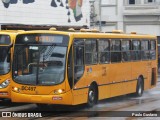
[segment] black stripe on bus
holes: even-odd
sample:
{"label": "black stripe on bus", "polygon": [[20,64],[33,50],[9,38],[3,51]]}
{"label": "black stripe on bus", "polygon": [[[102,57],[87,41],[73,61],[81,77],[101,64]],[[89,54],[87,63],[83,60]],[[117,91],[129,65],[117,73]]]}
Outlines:
{"label": "black stripe on bus", "polygon": [[133,80],[129,80],[125,81],[126,80],[118,82],[113,82],[105,84],[101,84],[97,86],[102,86],[114,84],[120,83],[129,82],[136,81],[138,79],[131,79]]}
{"label": "black stripe on bus", "polygon": [[[118,82],[113,82],[105,84],[100,84],[97,86],[102,86],[114,84],[127,82],[130,82],[138,80],[139,79],[131,79],[133,80],[128,80],[124,81],[126,80]],[[74,90],[77,90],[89,88],[89,86],[85,87],[77,88],[72,89]],[[148,78],[143,78],[146,79]]]}
{"label": "black stripe on bus", "polygon": [[77,90],[89,88],[89,86],[85,87],[77,88],[75,88],[72,90]]}

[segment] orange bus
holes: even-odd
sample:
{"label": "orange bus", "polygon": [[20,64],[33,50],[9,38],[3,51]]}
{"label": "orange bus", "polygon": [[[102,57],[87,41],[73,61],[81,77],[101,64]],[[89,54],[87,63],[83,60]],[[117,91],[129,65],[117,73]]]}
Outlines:
{"label": "orange bus", "polygon": [[53,104],[74,105],[86,103],[90,106],[96,104],[98,100],[109,98],[121,95],[133,93],[137,96],[141,96],[145,90],[155,87],[157,82],[157,44],[156,37],[151,35],[138,35],[135,33],[128,34],[120,33],[101,33],[90,30],[89,32],[84,30],[78,31],[63,31],[49,30],[45,31],[41,30],[42,31],[27,31],[17,35],[15,43],[13,63],[13,77],[11,95],[12,102],[22,102],[35,103],[39,105],[48,104]]}
{"label": "orange bus", "polygon": [[13,51],[13,46],[16,34],[17,33],[21,31],[19,30],[1,30],[0,33],[0,98],[1,100],[6,98],[10,98],[10,82],[12,77],[11,66]]}

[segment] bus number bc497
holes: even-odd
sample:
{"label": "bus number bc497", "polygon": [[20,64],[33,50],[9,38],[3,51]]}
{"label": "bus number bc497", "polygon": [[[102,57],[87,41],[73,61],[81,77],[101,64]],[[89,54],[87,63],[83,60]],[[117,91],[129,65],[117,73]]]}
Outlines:
{"label": "bus number bc497", "polygon": [[21,90],[31,91],[35,91],[36,87],[24,86],[22,86]]}

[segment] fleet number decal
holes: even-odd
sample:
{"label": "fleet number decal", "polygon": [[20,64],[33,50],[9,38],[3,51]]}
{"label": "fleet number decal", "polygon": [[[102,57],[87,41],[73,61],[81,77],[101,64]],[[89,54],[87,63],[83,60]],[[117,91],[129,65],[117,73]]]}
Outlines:
{"label": "fleet number decal", "polygon": [[22,86],[21,90],[31,91],[35,91],[36,87],[24,86]]}

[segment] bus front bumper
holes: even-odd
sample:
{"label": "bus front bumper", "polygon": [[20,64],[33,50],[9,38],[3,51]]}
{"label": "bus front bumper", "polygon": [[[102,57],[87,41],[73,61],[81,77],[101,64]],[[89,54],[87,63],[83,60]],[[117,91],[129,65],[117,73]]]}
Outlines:
{"label": "bus front bumper", "polygon": [[6,98],[9,99],[11,98],[11,92],[10,87],[11,89],[10,85],[5,88],[0,88],[0,99]]}
{"label": "bus front bumper", "polygon": [[19,93],[12,91],[11,92],[11,101],[14,102],[19,102],[32,103],[36,103],[51,104],[55,104],[68,105],[72,105],[72,97],[73,99],[71,92],[71,91],[61,94],[57,95],[37,95],[25,94]]}
{"label": "bus front bumper", "polygon": [[9,86],[5,88],[1,88],[0,91],[0,99],[6,98],[9,99],[11,98],[10,93],[10,86]]}

